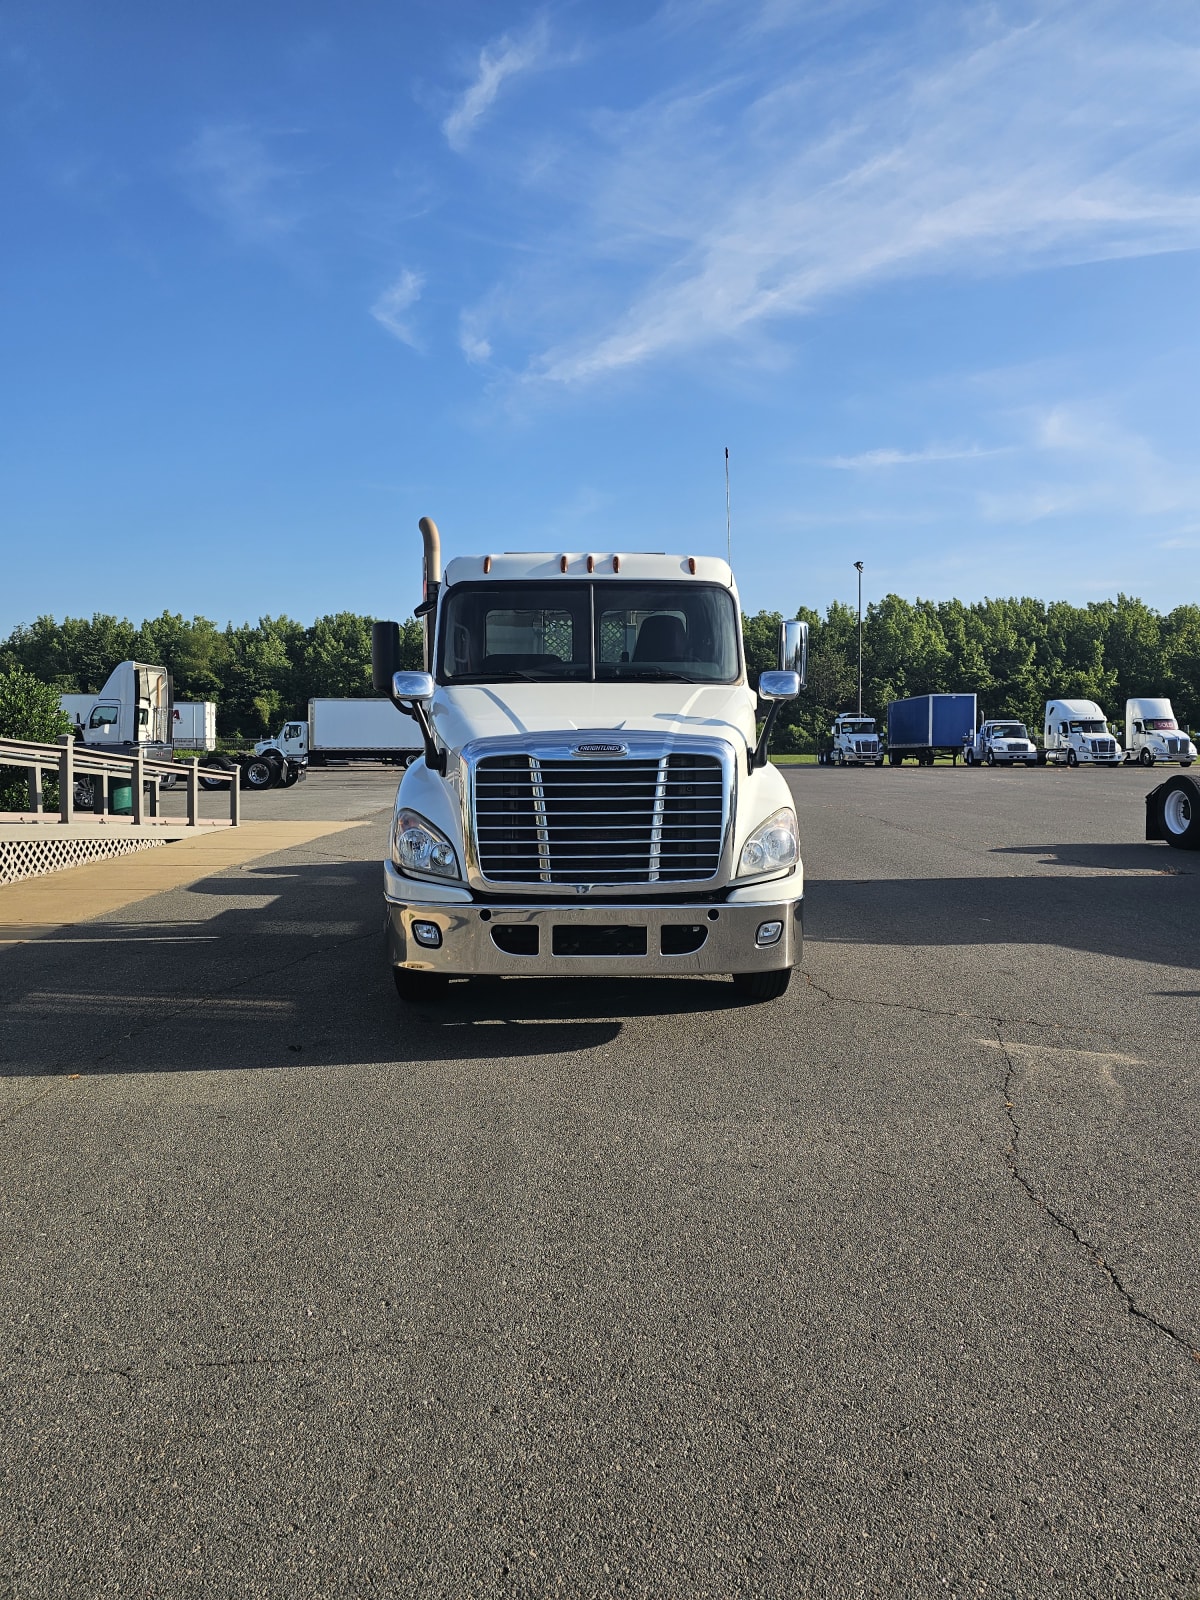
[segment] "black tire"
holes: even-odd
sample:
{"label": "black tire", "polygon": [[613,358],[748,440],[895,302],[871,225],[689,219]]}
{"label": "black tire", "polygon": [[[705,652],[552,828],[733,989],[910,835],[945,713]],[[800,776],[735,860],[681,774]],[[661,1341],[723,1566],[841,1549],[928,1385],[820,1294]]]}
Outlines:
{"label": "black tire", "polygon": [[1067,751],[1066,761],[1067,767],[1078,767],[1078,756],[1073,748]]}
{"label": "black tire", "polygon": [[279,782],[283,788],[290,788],[299,781],[300,769],[294,764],[290,762],[285,763]]}
{"label": "black tire", "polygon": [[989,750],[985,758],[986,764],[990,767],[996,766],[996,759],[994,753]]}
{"label": "black tire", "polygon": [[896,752],[890,752],[888,757],[889,763],[893,766],[901,766],[903,762],[903,755]]}
{"label": "black tire", "polygon": [[781,997],[789,986],[793,969],[787,968],[761,972],[732,975],[732,981],[736,995],[742,1000],[754,1003],[766,1002]]}
{"label": "black tire", "polygon": [[242,774],[246,789],[262,791],[270,788],[276,780],[277,770],[275,764],[267,758],[255,756],[246,761],[242,768]]}
{"label": "black tire", "polygon": [[974,752],[972,747],[967,747],[964,751],[964,762],[966,766],[971,767],[975,765],[975,761]]}
{"label": "black tire", "polygon": [[1200,849],[1200,787],[1192,778],[1179,775],[1167,781],[1159,792],[1158,802],[1162,836],[1172,847],[1193,850]]}
{"label": "black tire", "polygon": [[435,1004],[447,998],[449,987],[449,979],[443,975],[394,967],[393,975],[396,991],[400,998],[410,1004]]}
{"label": "black tire", "polygon": [[1153,767],[1155,758],[1153,754],[1149,749],[1144,747],[1140,752],[1138,758],[1140,764],[1145,767]]}

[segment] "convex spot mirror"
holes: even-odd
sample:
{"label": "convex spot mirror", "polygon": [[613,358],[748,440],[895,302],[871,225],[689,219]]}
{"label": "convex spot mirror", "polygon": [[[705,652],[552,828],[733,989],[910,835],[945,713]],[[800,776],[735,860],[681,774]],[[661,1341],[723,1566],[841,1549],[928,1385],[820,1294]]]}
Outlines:
{"label": "convex spot mirror", "polygon": [[391,686],[391,695],[394,700],[402,700],[421,703],[431,700],[435,691],[434,677],[430,673],[415,671],[396,671],[393,676]]}
{"label": "convex spot mirror", "polygon": [[781,625],[780,646],[780,672],[796,674],[799,680],[796,692],[806,684],[807,670],[808,623],[798,620],[785,620]]}
{"label": "convex spot mirror", "polygon": [[769,701],[784,700],[796,697],[800,692],[803,682],[801,675],[795,671],[772,671],[760,673],[757,691],[760,699]]}

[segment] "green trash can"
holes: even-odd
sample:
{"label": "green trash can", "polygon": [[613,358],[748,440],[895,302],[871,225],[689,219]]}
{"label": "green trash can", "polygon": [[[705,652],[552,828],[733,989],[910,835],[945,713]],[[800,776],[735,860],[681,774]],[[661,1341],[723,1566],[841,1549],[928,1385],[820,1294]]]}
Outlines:
{"label": "green trash can", "polygon": [[109,808],[110,814],[120,816],[131,816],[133,812],[133,790],[131,782],[112,782],[110,786],[109,794],[110,800]]}

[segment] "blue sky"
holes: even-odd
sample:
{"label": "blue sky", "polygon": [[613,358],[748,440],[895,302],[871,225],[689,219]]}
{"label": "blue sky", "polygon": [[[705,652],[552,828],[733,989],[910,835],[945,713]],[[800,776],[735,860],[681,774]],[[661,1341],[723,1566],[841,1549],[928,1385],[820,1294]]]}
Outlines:
{"label": "blue sky", "polygon": [[449,554],[516,548],[725,550],[724,447],[731,449],[734,563],[748,610],[855,599],[854,559],[865,560],[864,596],[1103,598],[1124,590],[1161,609],[1196,600],[1200,567],[1200,330],[1200,9],[1193,2],[720,0],[548,5],[210,0],[202,7],[11,0],[0,13],[3,245],[0,255],[0,632],[40,614],[202,612],[220,621],[342,610],[407,615],[417,595],[420,514],[438,519]]}

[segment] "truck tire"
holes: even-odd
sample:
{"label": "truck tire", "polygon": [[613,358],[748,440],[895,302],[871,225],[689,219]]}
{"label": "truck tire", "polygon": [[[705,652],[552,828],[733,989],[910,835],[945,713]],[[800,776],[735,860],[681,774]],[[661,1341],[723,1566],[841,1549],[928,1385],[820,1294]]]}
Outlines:
{"label": "truck tire", "polygon": [[280,779],[281,786],[287,788],[294,786],[299,780],[300,768],[290,761],[285,763]]}
{"label": "truck tire", "polygon": [[1159,805],[1162,837],[1173,847],[1193,850],[1200,849],[1200,788],[1193,779],[1177,776],[1167,781],[1160,792]]}
{"label": "truck tire", "polygon": [[897,752],[890,752],[888,757],[889,761],[892,766],[901,766],[903,762],[903,755]]}
{"label": "truck tire", "polygon": [[1140,765],[1147,767],[1153,767],[1155,758],[1153,754],[1149,749],[1144,747],[1140,752],[1138,758]]}
{"label": "truck tire", "polygon": [[1078,757],[1076,751],[1072,748],[1067,751],[1066,760],[1067,767],[1078,767]]}
{"label": "truck tire", "polygon": [[753,1003],[765,1002],[781,997],[789,986],[793,969],[786,968],[762,972],[732,975],[734,990],[739,999]]}
{"label": "truck tire", "polygon": [[990,768],[996,765],[996,759],[994,753],[989,750],[986,755],[985,759],[986,763]]}
{"label": "truck tire", "polygon": [[448,995],[449,979],[443,975],[397,967],[393,967],[394,984],[398,996],[409,1004],[433,1004],[444,1000]]}
{"label": "truck tire", "polygon": [[248,789],[262,791],[270,788],[276,780],[277,770],[275,764],[266,756],[255,756],[246,761],[242,768],[242,773],[245,785]]}
{"label": "truck tire", "polygon": [[964,762],[966,766],[971,767],[975,765],[975,760],[973,748],[967,747],[964,751]]}

